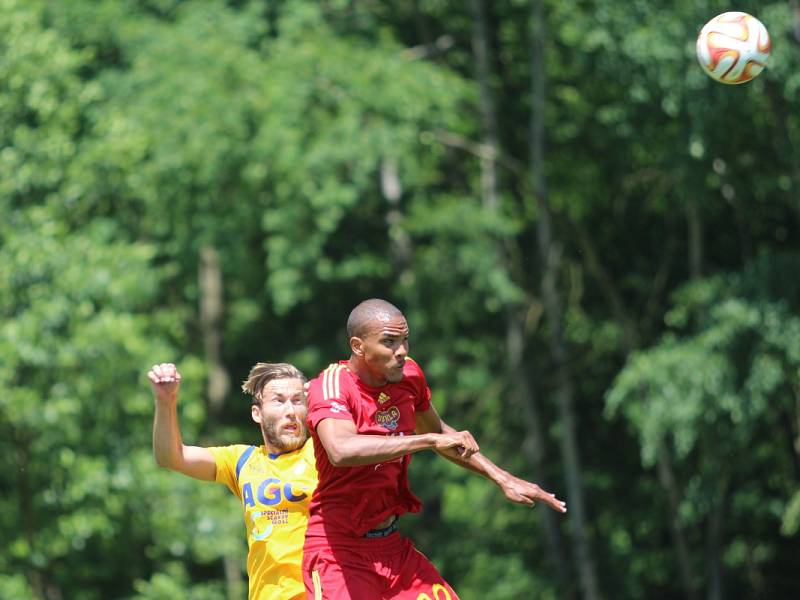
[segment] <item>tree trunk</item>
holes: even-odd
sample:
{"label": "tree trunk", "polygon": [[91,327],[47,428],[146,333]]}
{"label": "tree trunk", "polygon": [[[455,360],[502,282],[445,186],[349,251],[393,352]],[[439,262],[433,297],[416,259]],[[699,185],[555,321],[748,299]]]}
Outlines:
{"label": "tree trunk", "polygon": [[800,43],[800,8],[798,4],[797,0],[791,0],[790,5],[793,15],[793,25],[792,29],[794,38],[796,42]]}
{"label": "tree trunk", "polygon": [[[509,311],[507,321],[507,351],[515,398],[522,410],[526,433],[522,446],[522,451],[526,461],[532,465],[537,483],[545,490],[552,490],[551,486],[545,475],[546,456],[545,445],[545,438],[537,399],[529,382],[529,375],[526,371],[524,361],[525,339],[524,327],[525,317]],[[570,576],[564,544],[555,513],[545,509],[541,514],[541,524],[549,555],[558,579],[560,591],[559,597],[568,600],[575,598],[575,589]]]}
{"label": "tree trunk", "polygon": [[414,21],[418,37],[420,38],[428,56],[433,56],[436,52],[434,43],[424,12],[420,9],[418,0],[413,0]]}
{"label": "tree trunk", "polygon": [[496,210],[498,206],[498,197],[499,183],[497,165],[497,158],[499,154],[499,141],[495,104],[491,88],[491,54],[486,11],[484,0],[470,0],[473,23],[472,44],[476,65],[476,73],[479,92],[479,104],[482,128],[483,145],[486,151],[481,160],[481,178],[482,198],[484,207],[489,210]]}
{"label": "tree trunk", "polygon": [[696,600],[698,596],[694,584],[695,579],[691,566],[689,546],[680,522],[679,512],[680,494],[676,483],[667,449],[663,441],[659,446],[658,464],[657,462],[659,481],[666,493],[669,507],[671,529],[683,588],[688,600]]}
{"label": "tree trunk", "polygon": [[[222,341],[223,291],[223,282],[218,251],[213,246],[201,247],[198,277],[200,296],[200,324],[208,370],[207,394],[208,420],[210,424],[216,423],[224,405],[225,398],[230,386],[230,379],[222,361],[221,345]],[[244,592],[238,560],[226,554],[223,559],[226,587],[226,594],[229,600],[241,597]]]}
{"label": "tree trunk", "polygon": [[562,428],[561,449],[566,471],[568,495],[569,516],[572,529],[572,542],[583,597],[589,600],[598,600],[600,596],[595,567],[586,524],[581,466],[577,440],[577,421],[574,408],[574,384],[568,364],[560,301],[557,285],[557,275],[560,265],[560,251],[552,236],[552,227],[544,167],[545,88],[546,84],[544,35],[546,31],[542,1],[533,2],[532,17],[533,22],[532,41],[532,111],[530,137],[532,183],[537,207],[537,237],[542,266],[542,294],[545,313],[549,327],[549,345],[556,372],[557,386],[555,394]]}
{"label": "tree trunk", "polygon": [[[490,212],[498,212],[500,181],[498,170],[498,160],[500,153],[497,114],[491,84],[492,60],[487,11],[485,0],[471,0],[470,5],[473,23],[472,34],[472,45],[476,67],[476,77],[479,93],[481,128],[482,133],[480,158],[481,172],[481,199],[483,208]],[[510,305],[505,307],[507,329],[506,344],[508,352],[509,366],[514,392],[524,415],[526,435],[522,448],[526,461],[531,464],[538,483],[545,489],[551,489],[543,475],[545,471],[545,440],[536,398],[530,385],[524,362],[525,342],[524,315]],[[554,513],[546,510],[541,513],[541,524],[545,540],[561,589],[565,591],[564,598],[573,598],[561,534]],[[498,244],[499,268],[509,271],[508,265],[502,245]]]}
{"label": "tree trunk", "polygon": [[702,221],[697,201],[694,196],[690,196],[687,203],[688,240],[689,252],[689,271],[691,279],[696,279],[702,277],[703,269],[703,246]]}
{"label": "tree trunk", "polygon": [[[680,573],[681,580],[687,600],[695,600],[698,596],[694,584],[695,578],[692,572],[688,542],[680,522],[679,512],[680,494],[679,488],[674,476],[670,459],[666,446],[662,442],[660,446],[657,465],[659,482],[666,493],[672,536]],[[628,355],[637,348],[640,336],[633,319],[628,315],[623,301],[611,278],[606,272],[600,261],[588,231],[580,224],[576,223],[577,239],[582,249],[589,272],[599,281],[601,290],[610,306],[615,317],[625,332],[623,341],[625,351]]]}
{"label": "tree trunk", "polygon": [[573,226],[577,234],[576,238],[583,252],[584,258],[588,272],[599,282],[600,288],[610,307],[615,318],[622,328],[623,332],[623,343],[625,348],[628,353],[638,345],[639,336],[635,322],[630,316],[621,295],[614,284],[612,278],[608,273],[599,258],[590,234],[582,224],[575,222]]}
{"label": "tree trunk", "polygon": [[206,358],[209,370],[207,388],[209,418],[212,422],[216,421],[223,406],[225,398],[229,388],[229,376],[222,362],[221,353],[221,325],[223,309],[223,285],[218,253],[214,247],[206,246],[201,249],[199,272],[200,304],[200,322]]}
{"label": "tree trunk", "polygon": [[391,240],[391,256],[395,273],[401,275],[407,271],[412,258],[413,246],[411,238],[402,225],[404,216],[400,202],[402,195],[402,185],[400,179],[396,160],[392,157],[386,156],[381,160],[380,173],[381,192],[388,205],[385,219],[388,227]]}
{"label": "tree trunk", "polygon": [[795,472],[800,478],[800,385],[795,381],[792,386],[794,393],[794,412],[788,414],[788,427],[792,453],[792,457],[795,467]]}
{"label": "tree trunk", "polygon": [[723,581],[723,570],[722,557],[724,514],[727,496],[727,481],[723,479],[719,482],[709,517],[707,538],[708,581],[707,600],[721,600],[725,597]]}
{"label": "tree trunk", "polygon": [[226,585],[226,594],[228,600],[238,600],[247,596],[247,586],[242,575],[240,560],[230,555],[223,556],[223,562]]}

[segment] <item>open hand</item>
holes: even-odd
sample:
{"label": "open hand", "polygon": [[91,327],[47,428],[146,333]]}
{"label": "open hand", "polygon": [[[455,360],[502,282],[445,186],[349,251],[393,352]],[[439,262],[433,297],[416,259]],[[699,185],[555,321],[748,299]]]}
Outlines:
{"label": "open hand", "polygon": [[555,494],[550,493],[542,489],[536,484],[521,479],[509,474],[507,479],[499,484],[505,495],[512,502],[534,506],[536,502],[541,502],[558,512],[563,513],[567,512],[566,503],[556,498]]}

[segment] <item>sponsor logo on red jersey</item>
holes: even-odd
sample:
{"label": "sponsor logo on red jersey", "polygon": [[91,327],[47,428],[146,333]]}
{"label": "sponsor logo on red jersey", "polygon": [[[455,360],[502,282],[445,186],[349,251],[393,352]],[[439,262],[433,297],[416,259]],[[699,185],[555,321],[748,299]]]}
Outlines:
{"label": "sponsor logo on red jersey", "polygon": [[387,429],[394,430],[397,428],[400,417],[400,411],[395,405],[385,410],[377,412],[375,417],[378,424]]}
{"label": "sponsor logo on red jersey", "polygon": [[330,411],[333,413],[342,413],[347,412],[347,408],[344,404],[334,401],[330,401]]}

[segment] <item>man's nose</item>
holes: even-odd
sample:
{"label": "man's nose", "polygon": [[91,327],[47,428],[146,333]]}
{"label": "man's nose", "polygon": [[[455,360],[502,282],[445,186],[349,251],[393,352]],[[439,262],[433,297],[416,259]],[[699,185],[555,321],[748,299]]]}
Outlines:
{"label": "man's nose", "polygon": [[288,407],[285,411],[285,414],[291,418],[291,419],[300,421],[303,418],[297,415],[302,415],[303,411],[305,408],[305,404],[292,402],[288,402]]}

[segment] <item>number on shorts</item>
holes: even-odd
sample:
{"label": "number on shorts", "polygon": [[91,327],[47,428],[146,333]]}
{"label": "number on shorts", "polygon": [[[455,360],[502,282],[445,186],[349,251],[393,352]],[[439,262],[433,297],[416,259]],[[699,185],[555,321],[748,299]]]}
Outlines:
{"label": "number on shorts", "polygon": [[446,587],[442,585],[437,583],[432,586],[432,590],[433,598],[426,593],[420,593],[417,598],[417,600],[453,600],[449,592]]}

